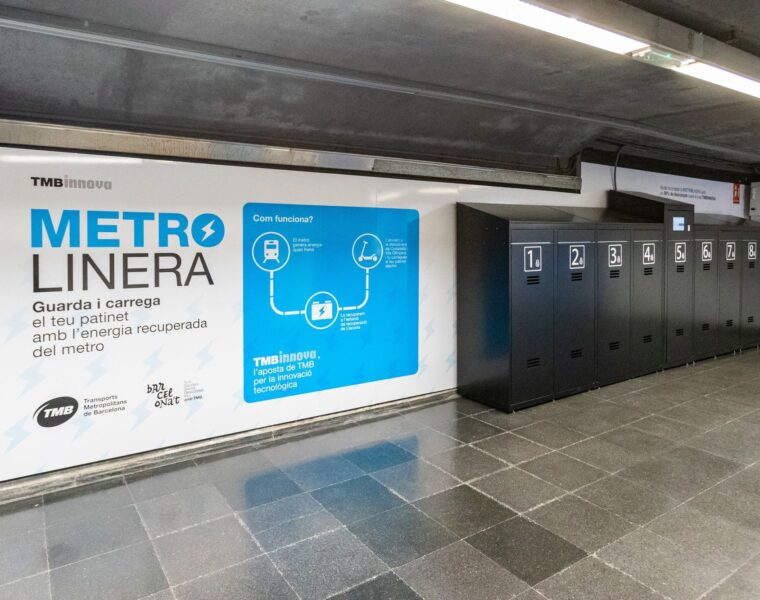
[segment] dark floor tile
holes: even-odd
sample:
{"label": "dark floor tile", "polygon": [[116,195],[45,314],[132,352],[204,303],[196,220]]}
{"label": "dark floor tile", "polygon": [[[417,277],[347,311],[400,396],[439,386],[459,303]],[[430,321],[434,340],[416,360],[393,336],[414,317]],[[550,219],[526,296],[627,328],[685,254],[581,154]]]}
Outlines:
{"label": "dark floor tile", "polygon": [[738,418],[749,414],[755,411],[757,407],[739,403],[724,397],[702,396],[689,402],[685,406],[706,412],[719,414],[732,418]]}
{"label": "dark floor tile", "polygon": [[132,504],[133,500],[125,483],[121,478],[83,486],[44,495],[44,508],[47,526],[60,521],[68,521],[90,516],[92,514],[100,512],[106,507],[113,509]]}
{"label": "dark floor tile", "polygon": [[564,406],[578,410],[587,409],[607,401],[597,396],[590,392],[585,392],[562,398],[558,400]]}
{"label": "dark floor tile", "polygon": [[141,502],[136,506],[150,537],[156,537],[229,514],[233,511],[215,486],[209,483],[196,487],[175,492],[168,495],[154,498]]}
{"label": "dark floor tile", "polygon": [[323,511],[324,507],[309,494],[305,493],[284,498],[268,504],[258,506],[238,514],[252,533],[263,531],[289,521]]}
{"label": "dark floor tile", "polygon": [[683,501],[697,494],[739,470],[741,465],[693,448],[679,447],[622,470],[619,475],[624,478],[659,491],[672,497]]}
{"label": "dark floor tile", "polygon": [[507,470],[498,472],[473,482],[473,487],[505,504],[517,512],[523,512],[560,496],[566,493],[562,489],[543,481],[528,473],[517,468],[511,468]]}
{"label": "dark floor tile", "polygon": [[547,597],[556,600],[663,600],[660,596],[625,574],[611,568],[594,558],[589,557],[571,566],[566,570],[538,584],[537,589]]}
{"label": "dark floor tile", "polygon": [[278,469],[271,469],[240,478],[214,482],[229,505],[235,510],[246,510],[250,508],[278,500],[282,498],[298,494],[303,491],[294,481]]}
{"label": "dark floor tile", "polygon": [[282,523],[253,535],[265,552],[270,552],[291,544],[297,543],[310,537],[340,528],[344,525],[327,510],[322,511]]}
{"label": "dark floor tile", "polygon": [[529,411],[522,411],[509,413],[499,410],[490,410],[487,412],[478,414],[476,418],[489,424],[497,427],[506,431],[511,431],[525,426],[535,422],[534,418],[530,416]]}
{"label": "dark floor tile", "polygon": [[65,566],[51,571],[52,596],[56,600],[135,600],[143,598],[168,587],[167,582],[153,549],[148,542],[131,546]]}
{"label": "dark floor tile", "polygon": [[384,441],[365,447],[354,450],[343,455],[348,460],[367,473],[373,472],[416,459],[414,455],[394,444]]}
{"label": "dark floor tile", "polygon": [[760,497],[760,464],[757,464],[742,470],[725,481],[720,485],[733,489],[737,489],[747,493],[753,494]]}
{"label": "dark floor tile", "polygon": [[670,510],[679,504],[677,500],[651,489],[640,486],[616,476],[611,476],[589,485],[575,492],[579,496],[633,523],[643,524]]}
{"label": "dark floor tile", "polygon": [[424,426],[433,427],[442,423],[456,420],[465,416],[457,410],[456,403],[451,402],[444,403],[422,408],[412,410],[405,413],[405,416]]}
{"label": "dark floor tile", "polygon": [[540,445],[512,433],[503,433],[477,443],[473,445],[478,449],[498,457],[512,464],[517,464],[537,457],[552,451],[548,447]]}
{"label": "dark floor tile", "polygon": [[528,518],[572,543],[587,552],[591,553],[625,535],[637,526],[605,510],[575,496],[568,495],[536,509],[526,514]]}
{"label": "dark floor tile", "polygon": [[639,378],[623,381],[591,390],[589,393],[603,399],[608,400],[612,399],[646,388],[650,386],[649,381]]}
{"label": "dark floor tile", "polygon": [[199,525],[158,538],[154,542],[158,555],[167,577],[172,586],[180,584],[200,576],[259,555],[261,552],[248,531],[232,515],[220,519]]}
{"label": "dark floor tile", "polygon": [[462,446],[428,457],[426,460],[462,481],[468,481],[507,467],[505,463],[470,446]]}
{"label": "dark floor tile", "polygon": [[665,384],[660,384],[622,396],[614,398],[611,402],[650,413],[658,413],[683,403],[701,397],[696,394],[673,385]]}
{"label": "dark floor tile", "polygon": [[347,530],[342,529],[337,531],[318,536],[279,550],[271,555],[272,560],[302,600],[319,600],[349,589],[388,570],[382,561]]}
{"label": "dark floor tile", "polygon": [[757,600],[760,596],[760,559],[755,558],[751,561],[738,570],[738,571],[707,594],[704,600]]}
{"label": "dark floor tile", "polygon": [[553,452],[520,465],[520,468],[552,484],[569,491],[574,490],[606,476],[606,472],[576,460],[558,452]]}
{"label": "dark floor tile", "polygon": [[54,568],[81,560],[93,556],[128,546],[148,539],[138,514],[133,505],[111,510],[103,510],[88,517],[54,524],[47,528],[47,540],[50,568]]}
{"label": "dark floor tile", "polygon": [[621,447],[596,437],[578,443],[567,447],[561,450],[562,453],[576,459],[600,469],[611,473],[633,464],[642,458],[640,455],[634,455]]}
{"label": "dark floor tile", "polygon": [[734,488],[728,487],[723,484],[719,484],[689,501],[686,505],[697,509],[703,513],[712,517],[718,522],[726,522],[754,533],[760,532],[760,497]]}
{"label": "dark floor tile", "polygon": [[550,419],[555,423],[588,435],[597,435],[614,428],[619,427],[645,417],[647,413],[627,407],[607,402],[591,408],[579,411],[572,415],[568,415]]}
{"label": "dark floor tile", "polygon": [[374,478],[408,502],[412,502],[458,485],[458,481],[448,474],[437,468],[419,460],[414,460],[373,473]]}
{"label": "dark floor tile", "polygon": [[440,600],[470,600],[475,597],[479,600],[509,600],[528,587],[524,582],[464,541],[460,541],[436,551],[398,569],[396,573],[424,598]]}
{"label": "dark floor tile", "polygon": [[428,457],[461,445],[463,443],[431,429],[426,428],[398,438],[394,438],[392,441],[409,452],[419,457]]}
{"label": "dark floor tile", "polygon": [[516,433],[520,436],[547,447],[554,449],[558,449],[580,441],[588,436],[549,421],[543,421],[522,428]]}
{"label": "dark floor tile", "polygon": [[697,435],[704,430],[660,415],[655,415],[635,422],[626,427],[629,427],[667,439],[678,442]]}
{"label": "dark floor tile", "polygon": [[363,477],[337,484],[312,492],[312,496],[338,519],[347,524],[367,518],[379,513],[401,505],[405,502],[369,476]]}
{"label": "dark floor tile", "polygon": [[178,600],[210,600],[214,599],[227,600],[297,600],[297,596],[267,557],[264,556],[248,560],[244,562],[199,578],[174,588],[175,595]]}
{"label": "dark floor tile", "polygon": [[206,481],[200,469],[192,462],[182,462],[131,474],[125,477],[129,489],[135,502],[139,502],[201,485]]}
{"label": "dark floor tile", "polygon": [[648,587],[673,600],[694,600],[709,590],[724,578],[730,574],[732,567],[729,563],[717,564],[707,559],[697,551],[674,543],[643,529],[639,529],[601,550],[598,555],[602,561],[628,574]]}
{"label": "dark floor tile", "polygon": [[586,553],[576,546],[543,528],[522,518],[518,517],[488,529],[467,539],[469,543],[528,584],[534,585],[553,575],[585,557]]}
{"label": "dark floor tile", "polygon": [[0,542],[4,538],[16,535],[33,529],[42,528],[45,523],[43,506],[41,497],[33,497],[33,498],[0,505]]}
{"label": "dark floor tile", "polygon": [[263,449],[244,448],[211,455],[194,460],[206,479],[214,482],[235,479],[253,478],[261,473],[270,472],[273,468],[273,464],[267,457]]}
{"label": "dark floor tile", "polygon": [[668,418],[705,430],[716,427],[730,420],[730,417],[713,412],[708,412],[693,407],[688,404],[683,404],[661,412],[661,416]]}
{"label": "dark floor tile", "polygon": [[0,585],[0,600],[51,600],[50,581],[50,574],[47,572],[4,585]]}
{"label": "dark floor tile", "polygon": [[546,600],[546,597],[540,594],[532,588],[529,589],[515,597],[515,600]]}
{"label": "dark floor tile", "polygon": [[516,513],[467,485],[457,487],[423,499],[414,504],[417,508],[461,537],[466,537],[513,517]]}
{"label": "dark floor tile", "polygon": [[518,414],[525,414],[535,421],[548,420],[559,420],[564,417],[572,417],[576,415],[581,411],[573,406],[572,403],[568,403],[561,400],[543,403],[520,411]]}
{"label": "dark floor tile", "polygon": [[45,535],[43,529],[37,529],[6,538],[0,544],[0,585],[39,573],[47,570],[47,559],[45,547]]}
{"label": "dark floor tile", "polygon": [[310,459],[305,456],[303,462],[284,468],[284,472],[304,490],[309,491],[358,477],[364,474],[362,470],[351,462],[340,456],[327,456],[322,458]]}
{"label": "dark floor tile", "polygon": [[151,594],[140,599],[141,600],[177,600],[171,588],[167,588],[167,589]]}
{"label": "dark floor tile", "polygon": [[504,431],[474,417],[465,417],[461,419],[431,426],[436,430],[450,437],[458,440],[464,443],[472,443],[501,433]]}
{"label": "dark floor tile", "polygon": [[697,448],[733,461],[748,465],[760,459],[760,425],[739,420],[728,423],[687,441],[687,445]]}
{"label": "dark floor tile", "polygon": [[330,600],[422,600],[419,595],[406,585],[397,575],[389,572],[357,586],[349,590],[330,597]]}
{"label": "dark floor tile", "polygon": [[622,427],[600,435],[598,439],[620,446],[632,455],[642,459],[664,452],[671,449],[675,446],[674,442],[665,438],[630,427]]}
{"label": "dark floor tile", "polygon": [[350,530],[367,546],[387,564],[393,568],[407,563],[455,541],[457,537],[452,533],[411,505],[405,505],[349,526]]}

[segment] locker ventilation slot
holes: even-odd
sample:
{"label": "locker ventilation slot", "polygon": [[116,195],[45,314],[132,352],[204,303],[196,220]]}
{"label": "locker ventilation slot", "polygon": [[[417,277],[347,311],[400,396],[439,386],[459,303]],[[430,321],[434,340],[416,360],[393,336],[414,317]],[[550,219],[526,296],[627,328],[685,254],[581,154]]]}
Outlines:
{"label": "locker ventilation slot", "polygon": [[747,322],[749,323],[753,323],[754,321],[754,316],[748,316],[747,318]]}
{"label": "locker ventilation slot", "polygon": [[614,341],[616,342],[610,342],[609,345],[609,349],[610,351],[614,351],[619,350],[620,346],[620,342],[618,341]]}
{"label": "locker ventilation slot", "polygon": [[725,326],[728,327],[732,327],[734,323],[733,320],[730,319],[725,322]]}
{"label": "locker ventilation slot", "polygon": [[540,276],[536,275],[529,275],[531,276],[527,276],[527,285],[536,285],[540,283]]}
{"label": "locker ventilation slot", "polygon": [[679,328],[675,330],[675,335],[679,337],[684,335],[684,330],[683,328]]}
{"label": "locker ventilation slot", "polygon": [[754,269],[755,267],[755,262],[753,261],[751,262],[749,262],[748,266],[750,269]]}
{"label": "locker ventilation slot", "polygon": [[702,331],[709,331],[710,329],[710,324],[708,323],[703,323],[701,327]]}
{"label": "locker ventilation slot", "polygon": [[649,334],[642,337],[642,342],[643,344],[647,344],[652,343],[653,339],[653,335]]}
{"label": "locker ventilation slot", "polygon": [[582,281],[583,279],[583,273],[572,273],[571,276],[571,281]]}
{"label": "locker ventilation slot", "polygon": [[728,264],[727,262],[727,269],[729,270],[733,270],[734,268],[734,264],[733,262],[729,262]]}
{"label": "locker ventilation slot", "polygon": [[645,267],[644,270],[644,274],[645,276],[649,276],[653,275],[653,268],[651,267]]}
{"label": "locker ventilation slot", "polygon": [[620,278],[620,270],[618,269],[614,269],[610,271],[609,276],[611,278]]}
{"label": "locker ventilation slot", "polygon": [[581,358],[583,354],[583,350],[581,349],[575,349],[570,352],[570,357],[573,359]]}
{"label": "locker ventilation slot", "polygon": [[536,357],[537,358],[532,358],[527,360],[526,363],[526,367],[528,368],[532,368],[540,366],[540,358]]}
{"label": "locker ventilation slot", "polygon": [[702,268],[703,268],[704,271],[708,271],[711,270],[711,264],[709,263],[704,263]]}
{"label": "locker ventilation slot", "polygon": [[677,267],[676,269],[678,273],[682,273],[685,272],[685,265],[677,265]]}

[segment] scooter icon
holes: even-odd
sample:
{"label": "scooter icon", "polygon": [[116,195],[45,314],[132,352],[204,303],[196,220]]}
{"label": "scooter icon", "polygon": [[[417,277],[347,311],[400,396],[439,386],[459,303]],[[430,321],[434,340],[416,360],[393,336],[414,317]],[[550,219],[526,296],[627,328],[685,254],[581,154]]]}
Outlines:
{"label": "scooter icon", "polygon": [[377,260],[377,254],[375,253],[367,255],[364,254],[366,248],[368,243],[366,240],[363,240],[363,244],[358,261],[361,262],[369,261],[376,262]]}

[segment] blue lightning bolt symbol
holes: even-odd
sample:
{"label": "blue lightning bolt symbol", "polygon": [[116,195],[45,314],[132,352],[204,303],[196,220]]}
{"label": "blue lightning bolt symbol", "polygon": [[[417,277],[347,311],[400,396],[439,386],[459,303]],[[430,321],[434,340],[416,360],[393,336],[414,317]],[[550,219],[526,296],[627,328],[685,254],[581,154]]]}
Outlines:
{"label": "blue lightning bolt symbol", "polygon": [[320,316],[323,315],[324,315],[325,309],[325,307],[321,307],[319,312]]}
{"label": "blue lightning bolt symbol", "polygon": [[145,376],[150,375],[163,365],[162,361],[157,357],[161,352],[163,348],[159,348],[158,350],[149,356],[143,361],[145,365],[149,367],[149,369]]}
{"label": "blue lightning bolt symbol", "polygon": [[204,241],[213,234],[215,233],[213,226],[215,224],[216,220],[211,220],[208,224],[201,228],[201,229],[205,234],[201,241]]}
{"label": "blue lightning bolt symbol", "polygon": [[23,426],[28,417],[24,417],[5,432],[5,436],[11,439],[10,445],[6,448],[6,452],[7,452],[19,445],[23,440],[27,438],[30,434]]}

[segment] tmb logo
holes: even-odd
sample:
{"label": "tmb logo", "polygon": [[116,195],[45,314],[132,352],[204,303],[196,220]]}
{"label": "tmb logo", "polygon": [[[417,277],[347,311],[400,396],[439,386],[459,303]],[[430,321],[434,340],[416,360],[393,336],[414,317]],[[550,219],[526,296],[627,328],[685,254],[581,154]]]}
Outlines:
{"label": "tmb logo", "polygon": [[76,413],[78,409],[78,403],[74,398],[68,397],[59,397],[46,402],[38,408],[34,415],[35,419],[40,426],[46,428],[55,427],[64,423],[72,418]]}

